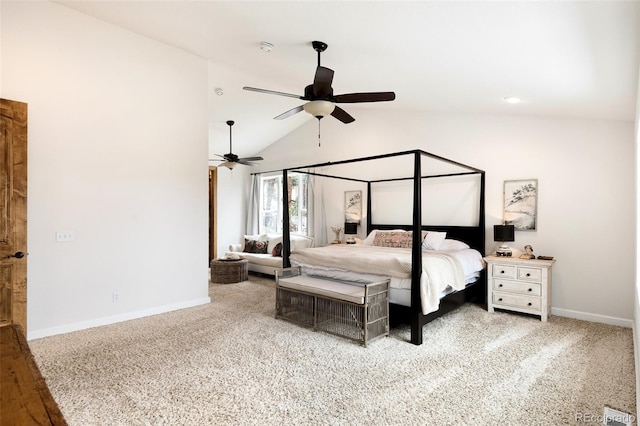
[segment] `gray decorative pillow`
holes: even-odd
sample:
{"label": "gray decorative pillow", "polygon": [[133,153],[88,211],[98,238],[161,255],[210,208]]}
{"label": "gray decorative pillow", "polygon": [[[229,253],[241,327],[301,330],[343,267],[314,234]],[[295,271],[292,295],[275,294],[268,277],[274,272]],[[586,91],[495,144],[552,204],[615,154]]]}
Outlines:
{"label": "gray decorative pillow", "polygon": [[244,252],[250,253],[263,254],[267,254],[268,241],[261,241],[245,239]]}

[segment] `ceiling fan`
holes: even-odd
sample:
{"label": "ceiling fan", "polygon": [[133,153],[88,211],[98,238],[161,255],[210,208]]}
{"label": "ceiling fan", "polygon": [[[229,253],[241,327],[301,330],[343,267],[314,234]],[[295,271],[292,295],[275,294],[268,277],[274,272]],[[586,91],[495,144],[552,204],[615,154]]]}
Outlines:
{"label": "ceiling fan", "polygon": [[330,115],[346,124],[356,120],[344,110],[336,105],[338,103],[355,103],[389,101],[395,100],[395,92],[378,92],[354,93],[335,95],[333,93],[332,83],[334,71],[328,68],[321,66],[320,60],[321,52],[325,51],[328,46],[326,43],[319,41],[313,41],[312,45],[318,56],[318,64],[313,83],[305,87],[303,96],[281,92],[250,87],[243,87],[244,90],[290,97],[310,101],[305,104],[298,106],[275,117],[278,120],[287,118],[303,110],[314,116],[319,120],[325,116]]}
{"label": "ceiling fan", "polygon": [[223,166],[232,169],[238,164],[246,165],[251,166],[256,164],[252,162],[255,161],[263,160],[263,158],[258,156],[254,157],[250,157],[240,158],[236,155],[232,153],[232,126],[234,125],[234,121],[230,120],[225,123],[229,126],[230,138],[230,148],[229,153],[222,155],[214,154],[222,158],[222,160],[216,159],[211,159],[208,161],[224,161],[218,166]]}

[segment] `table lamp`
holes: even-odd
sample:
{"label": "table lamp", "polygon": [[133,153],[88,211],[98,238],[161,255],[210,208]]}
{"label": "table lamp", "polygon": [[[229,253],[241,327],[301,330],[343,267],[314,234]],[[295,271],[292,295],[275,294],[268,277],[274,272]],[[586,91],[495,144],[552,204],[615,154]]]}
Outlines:
{"label": "table lamp", "polygon": [[345,222],[344,227],[344,231],[346,242],[346,244],[355,244],[355,240],[353,236],[357,234],[357,228],[358,224],[355,222]]}
{"label": "table lamp", "polygon": [[515,229],[513,225],[494,225],[494,241],[498,241],[502,243],[496,251],[496,255],[503,257],[508,257],[512,256],[512,252],[506,242],[511,242],[515,241]]}

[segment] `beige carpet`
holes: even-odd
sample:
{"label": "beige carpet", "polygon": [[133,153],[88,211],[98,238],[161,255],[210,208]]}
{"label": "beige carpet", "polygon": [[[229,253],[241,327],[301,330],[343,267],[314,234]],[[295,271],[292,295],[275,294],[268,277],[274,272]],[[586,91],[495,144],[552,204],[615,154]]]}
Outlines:
{"label": "beige carpet", "polygon": [[274,281],[251,276],[249,282],[210,286],[212,304],[133,321],[30,341],[30,346],[55,399],[70,425],[159,425],[246,424],[417,425],[534,425],[595,424],[605,405],[635,414],[635,379],[631,329],[554,317],[546,324],[532,318],[505,313],[490,314],[475,305],[468,305],[425,326],[425,342],[421,347],[408,343],[409,328],[393,329],[390,337],[372,342],[368,348],[328,334],[314,332],[274,318]]}

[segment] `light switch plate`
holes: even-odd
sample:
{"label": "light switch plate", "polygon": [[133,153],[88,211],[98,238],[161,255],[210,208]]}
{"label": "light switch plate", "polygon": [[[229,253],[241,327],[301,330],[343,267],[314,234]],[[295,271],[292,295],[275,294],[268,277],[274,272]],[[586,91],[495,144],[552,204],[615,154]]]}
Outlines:
{"label": "light switch plate", "polygon": [[56,232],[56,241],[59,242],[69,242],[74,240],[74,232],[72,231],[60,231]]}

